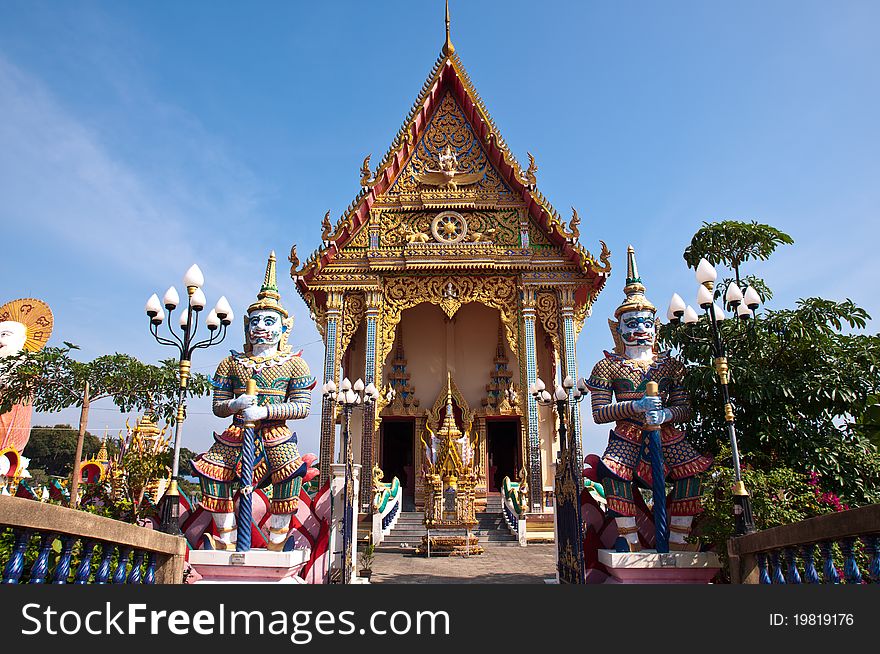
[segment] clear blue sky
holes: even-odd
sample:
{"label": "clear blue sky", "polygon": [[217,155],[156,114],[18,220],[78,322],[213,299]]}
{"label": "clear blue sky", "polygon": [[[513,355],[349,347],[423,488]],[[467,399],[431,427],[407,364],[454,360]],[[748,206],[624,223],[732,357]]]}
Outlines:
{"label": "clear blue sky", "polygon": [[[49,2],[4,0],[0,8],[0,219],[4,248],[0,263],[0,301],[32,295],[48,301],[56,316],[53,344],[78,342],[83,359],[118,350],[152,361],[170,355],[149,337],[142,308],[149,294],[177,284],[187,266],[197,261],[206,274],[209,302],[224,292],[239,314],[257,292],[268,250],[275,249],[283,261],[292,242],[306,255],[318,244],[324,211],[339,217],[359,189],[358,170],[365,154],[383,155],[437,56],[443,39],[443,1],[331,2]],[[702,220],[757,219],[789,232],[796,240],[767,263],[747,267],[775,288],[777,308],[803,296],[850,297],[877,315],[877,209],[880,204],[880,79],[880,4],[873,2],[591,2],[452,1],[453,41],[477,88],[520,162],[528,149],[537,156],[539,188],[566,217],[574,204],[582,215],[581,241],[596,253],[603,238],[614,252],[615,272],[579,339],[579,364],[583,375],[611,344],[605,320],[620,302],[626,245],[634,244],[649,296],[663,311],[673,290],[693,303],[694,282],[680,255]],[[282,275],[283,298],[298,318],[293,338],[317,372],[324,348],[289,280]],[[202,451],[222,425],[202,402],[192,405],[183,445]],[[90,422],[92,432],[125,423],[111,406],[98,404]],[[586,420],[586,451],[602,450],[606,431]],[[198,352],[194,367],[210,374],[224,352],[219,349]],[[303,451],[317,450],[317,419],[298,428]],[[76,421],[76,411],[38,422]],[[238,348],[242,337],[236,330],[227,345]]]}

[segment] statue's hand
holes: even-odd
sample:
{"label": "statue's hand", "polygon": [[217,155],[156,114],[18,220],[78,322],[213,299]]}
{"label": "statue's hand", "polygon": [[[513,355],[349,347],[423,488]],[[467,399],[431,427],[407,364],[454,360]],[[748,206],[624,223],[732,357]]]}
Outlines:
{"label": "statue's hand", "polygon": [[243,420],[248,421],[257,421],[265,419],[268,415],[268,408],[264,406],[249,406],[241,412]]}
{"label": "statue's hand", "polygon": [[637,412],[644,413],[650,411],[658,411],[662,409],[662,399],[658,396],[645,396],[638,400],[633,400],[632,405]]}
{"label": "statue's hand", "polygon": [[661,425],[672,420],[672,411],[669,409],[661,409],[659,410],[650,410],[645,413],[645,425]]}
{"label": "statue's hand", "polygon": [[257,397],[254,395],[243,394],[234,399],[229,402],[229,408],[235,413],[236,413],[254,405],[257,401]]}

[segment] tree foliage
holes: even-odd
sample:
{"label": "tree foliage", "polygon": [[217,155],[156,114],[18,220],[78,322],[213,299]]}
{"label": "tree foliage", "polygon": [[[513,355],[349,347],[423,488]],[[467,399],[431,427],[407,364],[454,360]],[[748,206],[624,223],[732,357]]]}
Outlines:
{"label": "tree foliage", "polygon": [[[30,459],[29,469],[33,475],[34,470],[41,470],[50,476],[67,477],[71,474],[78,436],[78,430],[67,424],[58,424],[53,427],[45,426],[35,426],[31,430],[28,442],[23,453]],[[95,455],[99,450],[101,443],[100,439],[86,431],[83,447],[83,457],[87,459]]]}
{"label": "tree foliage", "polygon": [[[848,299],[842,302],[819,298],[799,299],[794,309],[762,310],[755,321],[726,320],[719,325],[726,347],[730,373],[730,390],[734,405],[739,448],[755,471],[793,470],[799,474],[818,473],[823,489],[841,496],[850,506],[880,501],[880,453],[855,420],[869,412],[869,397],[880,393],[880,335],[850,333],[865,328],[870,316]],[[685,382],[691,395],[693,412],[688,428],[690,439],[698,449],[715,454],[721,453],[728,440],[710,343],[710,328],[704,317],[696,324],[684,326],[665,325],[660,332],[665,345],[675,347],[689,367]],[[724,239],[726,222],[704,227],[697,235],[711,233],[716,242],[733,244],[714,258],[730,265],[744,252],[755,252],[758,259],[774,249],[765,243],[749,248],[738,240],[744,231],[734,229],[730,238]],[[773,228],[762,229],[756,238],[777,233]],[[706,243],[695,236],[690,252],[695,253],[694,242]],[[704,246],[699,255],[707,254]]]}
{"label": "tree foliage", "polygon": [[[179,379],[177,362],[172,359],[162,360],[158,366],[143,363],[129,355],[119,353],[101,356],[90,362],[76,361],[70,353],[78,347],[66,342],[63,347],[48,347],[36,352],[23,351],[18,354],[0,359],[0,377],[3,381],[0,397],[0,413],[9,411],[13,405],[25,401],[33,401],[34,410],[52,412],[73,406],[81,406],[86,381],[90,388],[90,402],[108,397],[124,412],[152,407],[159,416],[170,422],[176,420]],[[207,376],[195,372],[190,378],[186,393],[190,397],[204,396],[211,391],[211,383]]]}
{"label": "tree foliage", "polygon": [[683,256],[689,267],[695,268],[703,257],[713,265],[724,264],[734,271],[736,279],[740,280],[740,265],[750,260],[767,260],[780,244],[793,244],[793,239],[787,234],[773,227],[753,221],[749,223],[737,221],[722,221],[714,223],[704,222],[703,227],[695,233],[690,245],[685,249]]}

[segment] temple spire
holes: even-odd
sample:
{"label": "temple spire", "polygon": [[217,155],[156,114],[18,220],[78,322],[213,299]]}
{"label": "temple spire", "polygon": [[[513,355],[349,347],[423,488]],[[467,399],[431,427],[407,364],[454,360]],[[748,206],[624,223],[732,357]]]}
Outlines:
{"label": "temple spire", "polygon": [[448,56],[452,54],[455,50],[455,49],[451,41],[450,30],[450,23],[449,0],[446,0],[445,24],[446,30],[446,39],[445,43],[443,47],[443,54]]}

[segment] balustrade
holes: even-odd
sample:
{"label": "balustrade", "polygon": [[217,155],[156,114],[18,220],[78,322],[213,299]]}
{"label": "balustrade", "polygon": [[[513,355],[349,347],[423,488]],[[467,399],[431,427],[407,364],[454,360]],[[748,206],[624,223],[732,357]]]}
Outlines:
{"label": "balustrade", "polygon": [[0,541],[10,542],[12,546],[5,561],[1,560],[2,583],[61,584],[156,584],[182,583],[186,544],[183,538],[177,537],[81,511],[21,498],[0,496]]}
{"label": "balustrade", "polygon": [[790,525],[781,526],[732,539],[728,543],[732,583],[789,584],[845,583],[849,584],[880,583],[880,504],[815,517]]}

